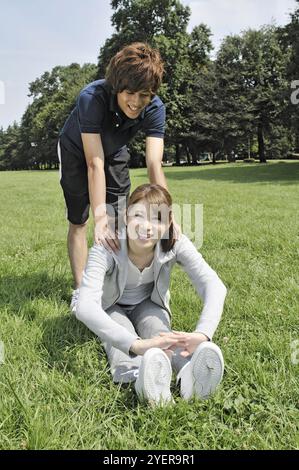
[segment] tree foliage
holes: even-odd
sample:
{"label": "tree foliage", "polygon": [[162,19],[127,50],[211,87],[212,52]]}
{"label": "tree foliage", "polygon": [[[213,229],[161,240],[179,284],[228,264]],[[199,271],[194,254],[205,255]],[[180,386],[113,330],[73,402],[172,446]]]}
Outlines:
{"label": "tree foliage", "polygon": [[[111,0],[113,14],[111,20],[115,30],[100,49],[97,64],[57,66],[28,85],[31,100],[19,124],[14,123],[5,130],[0,129],[0,169],[52,168],[57,167],[56,146],[58,134],[74,105],[79,91],[87,84],[95,79],[104,77],[106,68],[112,56],[124,45],[136,41],[144,41],[159,49],[165,64],[165,77],[159,93],[166,106],[167,117],[165,158],[174,157],[179,165],[181,157],[186,156],[189,162],[196,164],[203,152],[211,152],[214,158],[257,155],[262,163],[268,158],[282,158],[299,146],[299,118],[298,107],[291,103],[291,83],[299,79],[299,0],[296,9],[290,16],[290,21],[285,27],[267,26],[224,38],[216,57],[211,59],[212,48],[210,26],[200,23],[189,33],[187,29],[191,12],[189,7],[176,0]],[[145,163],[144,137],[139,135],[130,143],[131,161],[135,167]]]}
{"label": "tree foliage", "polygon": [[[2,168],[14,169],[57,168],[58,164],[56,150],[58,134],[70,112],[75,104],[76,98],[81,88],[94,79],[96,72],[96,66],[92,64],[79,65],[75,63],[65,67],[57,66],[50,72],[45,72],[41,77],[29,84],[29,95],[33,101],[28,106],[22,118],[20,126],[15,124],[7,129],[7,141],[2,147],[2,155],[0,159],[0,164]],[[11,139],[15,139],[15,143],[12,148]]]}

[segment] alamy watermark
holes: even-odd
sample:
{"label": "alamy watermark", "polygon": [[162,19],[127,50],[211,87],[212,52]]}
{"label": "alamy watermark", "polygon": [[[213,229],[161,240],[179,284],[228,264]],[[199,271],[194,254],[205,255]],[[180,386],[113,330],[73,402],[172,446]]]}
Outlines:
{"label": "alamy watermark", "polygon": [[203,204],[184,204],[181,206],[177,204],[173,204],[172,208],[175,220],[175,221],[181,228],[182,232],[192,240],[197,249],[201,248],[203,243]]}
{"label": "alamy watermark", "polygon": [[0,342],[0,365],[3,364],[4,364],[5,360],[5,355],[4,344],[1,340]]}
{"label": "alamy watermark", "polygon": [[298,365],[299,363],[299,339],[295,340],[294,339],[291,343],[291,363],[294,365]]}
{"label": "alamy watermark", "polygon": [[291,95],[291,103],[294,105],[298,105],[299,103],[299,80],[295,80],[291,82],[291,88],[294,89],[294,90]]}
{"label": "alamy watermark", "polygon": [[0,105],[3,104],[5,104],[5,86],[4,82],[0,80]]}

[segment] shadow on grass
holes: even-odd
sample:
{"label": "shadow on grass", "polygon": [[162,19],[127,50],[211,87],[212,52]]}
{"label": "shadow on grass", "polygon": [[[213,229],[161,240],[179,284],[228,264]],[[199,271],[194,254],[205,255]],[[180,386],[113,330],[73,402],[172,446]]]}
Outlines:
{"label": "shadow on grass", "polygon": [[[41,350],[42,356],[49,368],[54,368],[64,373],[69,372],[78,375],[82,375],[82,370],[85,366],[84,357],[78,358],[78,351],[85,345],[97,339],[95,335],[83,324],[70,314],[68,306],[70,301],[70,281],[64,276],[49,276],[47,272],[43,271],[29,275],[11,276],[1,276],[0,281],[0,308],[7,308],[10,315],[18,316],[30,322],[34,322],[40,327],[42,334],[41,341],[38,346]],[[98,368],[104,368],[107,363],[105,352],[98,341],[97,349],[98,355]],[[64,314],[59,314],[60,309],[67,312]],[[53,309],[53,317],[51,314]]]}
{"label": "shadow on grass", "polygon": [[[98,358],[97,365],[104,373],[104,381],[108,380],[106,386],[112,383],[108,363],[104,349],[97,337],[83,324],[72,315],[67,306],[67,313],[57,315],[60,309],[60,304],[66,303],[68,307],[70,300],[70,281],[63,276],[49,276],[47,272],[42,271],[29,275],[25,274],[20,276],[0,276],[0,308],[8,308],[8,313],[22,318],[30,322],[35,322],[41,330],[41,340],[32,346],[38,348],[44,361],[50,369],[54,368],[64,374],[69,372],[79,377],[86,371],[86,367],[90,367],[90,363],[86,363],[88,352],[81,354],[79,349],[92,342],[97,341],[96,349]],[[134,385],[130,383],[114,384],[115,394],[119,386],[123,393],[122,398],[127,408],[135,409],[138,401],[134,391]],[[52,304],[56,314],[51,315]],[[65,311],[65,305],[61,305],[61,309]],[[39,301],[47,301],[41,305]]]}
{"label": "shadow on grass", "polygon": [[[0,308],[8,307],[10,312],[16,315],[24,315],[22,310],[26,303],[34,302],[35,300],[40,299],[55,301],[62,301],[69,302],[70,298],[70,281],[63,276],[59,276],[55,275],[51,276],[46,271],[42,271],[32,274],[24,274],[20,276],[0,276]],[[28,311],[28,319],[35,319],[34,308],[31,313]]]}
{"label": "shadow on grass", "polygon": [[[58,368],[60,370],[66,370],[74,373],[79,368],[77,354],[80,347],[96,338],[97,337],[71,314],[68,314],[64,316],[43,319],[42,325],[42,345],[47,355],[46,359],[49,366]],[[102,358],[103,354],[100,354],[100,359]]]}
{"label": "shadow on grass", "polygon": [[179,180],[177,181],[192,179],[207,180],[224,181],[238,183],[275,183],[289,185],[294,184],[298,184],[299,180],[299,162],[297,163],[277,162],[272,164],[252,164],[252,166],[240,164],[233,164],[232,166],[228,164],[224,167],[215,166],[207,168],[208,167],[195,167],[191,170],[183,166],[178,173],[178,171],[172,171],[172,168],[167,169],[166,175],[168,180]]}
{"label": "shadow on grass", "polygon": [[68,313],[57,316],[58,311],[68,309],[71,294],[70,281],[64,276],[50,275],[45,271],[41,271],[33,274],[17,276],[2,276],[0,279],[0,309],[4,308],[8,309],[9,314],[21,317],[26,321],[36,322],[41,326],[43,337],[42,342],[49,354],[49,364],[53,364],[61,359],[65,358],[65,352],[72,346],[76,344],[82,344],[91,339],[93,335],[79,322],[74,317]]}
{"label": "shadow on grass", "polygon": [[[64,374],[71,373],[85,382],[88,371],[92,366],[90,363],[90,353],[86,352],[80,353],[81,347],[96,340],[96,336],[72,315],[67,315],[54,318],[48,318],[43,321],[42,347],[45,354],[45,359],[49,368],[54,368]],[[121,398],[122,402],[126,404],[126,409],[135,409],[138,402],[134,389],[134,383],[113,383],[105,350],[98,339],[96,347],[97,361],[95,368],[98,368],[101,377],[99,385],[106,388],[110,388],[116,395],[118,387],[122,393]],[[95,380],[92,368],[90,374],[91,381]]]}

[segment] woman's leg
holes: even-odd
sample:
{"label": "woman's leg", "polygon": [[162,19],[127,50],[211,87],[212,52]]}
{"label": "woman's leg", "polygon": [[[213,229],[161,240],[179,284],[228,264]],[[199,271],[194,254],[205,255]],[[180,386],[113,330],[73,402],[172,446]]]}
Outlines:
{"label": "woman's leg", "polygon": [[[128,315],[133,324],[138,335],[142,338],[151,338],[159,335],[160,332],[167,332],[171,331],[170,318],[168,312],[164,309],[150,300],[151,299],[147,299],[135,307],[135,309]],[[184,365],[188,363],[191,358],[185,358],[180,355],[182,348],[176,348],[170,358],[174,370],[177,374]]]}
{"label": "woman's leg", "polygon": [[[133,382],[136,380],[141,361],[141,356],[130,357],[123,352],[113,346],[109,343],[103,342],[104,349],[107,355],[114,383],[124,383]],[[106,311],[114,321],[125,327],[129,331],[135,334],[137,334],[131,321],[124,310],[117,304],[112,306]]]}

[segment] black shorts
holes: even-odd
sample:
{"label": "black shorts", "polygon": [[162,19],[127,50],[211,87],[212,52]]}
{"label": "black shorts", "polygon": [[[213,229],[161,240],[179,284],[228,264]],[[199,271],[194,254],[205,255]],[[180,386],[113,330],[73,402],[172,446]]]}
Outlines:
{"label": "black shorts", "polygon": [[[88,220],[90,204],[89,198],[88,185],[87,166],[85,160],[79,159],[77,155],[73,154],[65,148],[61,140],[58,143],[58,156],[60,163],[60,184],[62,188],[66,205],[67,213],[67,218],[72,224],[79,225],[83,224]],[[106,196],[106,201],[108,214],[117,216],[122,209],[126,206],[129,197],[131,184],[129,174],[129,169],[128,164],[130,157],[126,145],[110,156],[105,158]]]}

